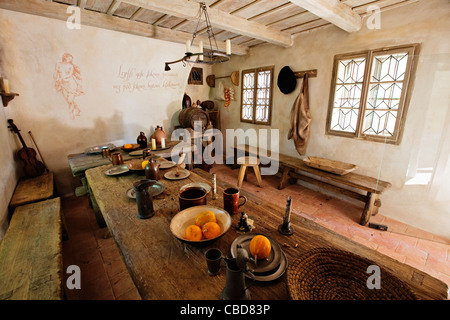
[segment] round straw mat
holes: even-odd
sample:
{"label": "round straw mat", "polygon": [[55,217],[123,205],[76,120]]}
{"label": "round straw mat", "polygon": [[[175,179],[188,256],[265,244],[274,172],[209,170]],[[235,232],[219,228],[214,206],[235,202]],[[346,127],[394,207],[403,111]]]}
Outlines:
{"label": "round straw mat", "polygon": [[380,267],[380,289],[369,289],[367,283],[372,284],[372,280],[368,280],[374,273],[367,270],[369,266],[376,265],[376,263],[346,251],[328,248],[318,248],[306,252],[299,258],[289,265],[287,276],[287,285],[290,298],[294,300],[413,300],[417,299],[405,283]]}

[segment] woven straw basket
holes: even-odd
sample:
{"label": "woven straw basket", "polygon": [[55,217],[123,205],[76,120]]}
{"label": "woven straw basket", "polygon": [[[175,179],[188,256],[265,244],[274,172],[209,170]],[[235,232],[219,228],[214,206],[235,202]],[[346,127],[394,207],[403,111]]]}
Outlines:
{"label": "woven straw basket", "polygon": [[352,253],[340,250],[327,248],[319,248],[308,251],[290,265],[287,274],[287,287],[291,299],[296,300],[415,300],[417,298],[405,283],[380,267],[381,273],[381,289],[368,289],[367,282],[372,273],[367,273],[367,268],[371,265],[376,265],[376,263],[356,255]]}

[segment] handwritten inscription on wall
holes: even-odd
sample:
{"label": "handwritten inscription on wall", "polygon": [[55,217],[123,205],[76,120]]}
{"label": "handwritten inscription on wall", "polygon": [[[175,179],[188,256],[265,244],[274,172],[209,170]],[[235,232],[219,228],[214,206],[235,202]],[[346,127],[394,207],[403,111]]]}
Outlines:
{"label": "handwritten inscription on wall", "polygon": [[177,89],[181,88],[181,83],[176,72],[156,72],[150,69],[145,70],[132,67],[128,67],[120,65],[117,72],[117,82],[113,84],[113,89],[116,94],[127,93],[134,93],[157,89]]}

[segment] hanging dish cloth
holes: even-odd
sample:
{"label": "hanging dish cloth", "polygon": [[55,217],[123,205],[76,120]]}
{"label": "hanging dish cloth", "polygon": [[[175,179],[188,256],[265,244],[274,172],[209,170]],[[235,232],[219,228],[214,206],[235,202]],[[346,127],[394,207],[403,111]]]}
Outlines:
{"label": "hanging dish cloth", "polygon": [[310,133],[311,119],[309,104],[308,79],[308,74],[305,74],[302,84],[299,96],[297,98],[293,106],[291,111],[290,116],[291,127],[288,134],[288,140],[293,139],[295,146],[297,150],[300,155],[305,155]]}

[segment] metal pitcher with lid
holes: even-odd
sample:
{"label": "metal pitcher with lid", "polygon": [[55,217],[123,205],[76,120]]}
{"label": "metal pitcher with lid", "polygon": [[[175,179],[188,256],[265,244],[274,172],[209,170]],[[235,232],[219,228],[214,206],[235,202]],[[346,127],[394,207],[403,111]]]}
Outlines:
{"label": "metal pitcher with lid", "polygon": [[[228,259],[230,258],[224,258],[227,265],[226,274],[226,282],[225,287],[220,295],[220,299],[225,300],[251,300],[251,295],[249,289],[254,283],[255,279],[253,273],[248,269],[247,264],[248,262],[255,261],[248,256],[248,252],[239,245],[238,244],[236,258]],[[245,277],[246,273],[253,280],[252,284],[246,287],[245,281]]]}

